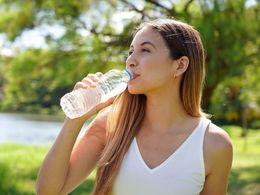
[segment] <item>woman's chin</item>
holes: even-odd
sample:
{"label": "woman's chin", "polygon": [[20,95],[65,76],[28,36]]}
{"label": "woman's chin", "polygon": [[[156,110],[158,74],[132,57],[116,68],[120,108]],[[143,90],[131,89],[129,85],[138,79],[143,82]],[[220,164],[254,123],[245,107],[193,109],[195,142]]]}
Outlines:
{"label": "woman's chin", "polygon": [[128,87],[128,92],[133,95],[141,94],[143,93],[139,90],[135,89],[131,87]]}

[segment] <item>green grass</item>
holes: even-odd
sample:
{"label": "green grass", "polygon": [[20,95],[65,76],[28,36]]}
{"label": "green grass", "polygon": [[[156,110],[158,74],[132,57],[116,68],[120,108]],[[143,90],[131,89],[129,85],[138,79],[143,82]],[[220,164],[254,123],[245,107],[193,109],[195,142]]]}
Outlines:
{"label": "green grass", "polygon": [[40,147],[25,146],[17,145],[5,144],[0,146],[0,194],[12,195],[19,194],[35,194],[33,190],[36,177],[37,177],[37,173],[40,164],[43,158],[43,154],[45,154],[48,148]]}
{"label": "green grass", "polygon": [[[26,145],[4,144],[0,144],[0,194],[9,195],[31,195],[35,194],[34,189],[35,182],[40,165],[50,146],[32,146]],[[230,176],[228,194],[231,195],[255,195],[260,194],[260,130],[251,130],[246,141],[240,138],[241,129],[236,126],[225,126],[224,129],[228,131],[233,141],[234,147],[234,158],[232,171]],[[92,189],[94,184],[94,173],[90,177],[73,192],[70,194],[75,195],[90,195]]]}
{"label": "green grass", "polygon": [[[50,147],[51,146],[32,146],[28,145],[6,144],[0,144],[0,195],[35,195],[35,182],[39,168],[43,160],[43,159]],[[88,179],[78,188],[71,194],[73,195],[86,195],[90,194],[94,185],[94,173],[92,173]]]}
{"label": "green grass", "polygon": [[260,130],[250,130],[247,138],[243,140],[240,136],[241,128],[236,126],[229,126],[225,127],[222,127],[228,131],[232,139],[234,147],[234,154],[233,165],[229,181],[229,195],[260,195]]}

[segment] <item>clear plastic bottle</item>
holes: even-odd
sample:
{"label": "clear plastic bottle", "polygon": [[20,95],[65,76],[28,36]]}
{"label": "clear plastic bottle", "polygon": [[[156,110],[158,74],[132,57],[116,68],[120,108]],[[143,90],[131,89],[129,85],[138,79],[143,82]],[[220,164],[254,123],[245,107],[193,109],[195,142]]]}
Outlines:
{"label": "clear plastic bottle", "polygon": [[85,114],[100,103],[107,101],[111,97],[115,96],[121,93],[125,90],[127,86],[127,82],[132,79],[133,76],[131,70],[122,70],[124,71],[116,70],[111,70],[103,75],[95,88],[82,89],[82,88],[78,89],[66,94],[61,98],[60,103],[62,109],[66,116],[72,119],[77,118]]}

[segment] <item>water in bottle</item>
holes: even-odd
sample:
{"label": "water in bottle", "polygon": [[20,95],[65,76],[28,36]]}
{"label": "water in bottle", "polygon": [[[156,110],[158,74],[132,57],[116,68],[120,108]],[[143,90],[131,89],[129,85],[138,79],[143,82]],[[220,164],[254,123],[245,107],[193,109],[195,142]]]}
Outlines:
{"label": "water in bottle", "polygon": [[125,90],[127,86],[127,82],[132,79],[133,76],[131,71],[127,69],[122,71],[118,70],[111,70],[102,76],[100,80],[95,88],[82,89],[82,88],[75,90],[65,95],[61,98],[60,103],[62,109],[67,116],[72,119],[77,118],[85,114],[100,103],[107,101],[111,97],[115,96],[119,94]]}

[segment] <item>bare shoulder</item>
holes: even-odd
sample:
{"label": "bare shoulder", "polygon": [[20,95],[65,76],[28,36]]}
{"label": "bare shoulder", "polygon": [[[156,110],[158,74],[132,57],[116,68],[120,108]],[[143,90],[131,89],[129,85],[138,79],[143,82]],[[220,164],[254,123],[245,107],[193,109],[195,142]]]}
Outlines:
{"label": "bare shoulder", "polygon": [[227,132],[218,126],[211,122],[207,130],[206,135],[206,144],[209,144],[213,150],[213,151],[210,152],[223,152],[227,150],[231,150],[232,148],[232,143],[230,137]]}
{"label": "bare shoulder", "polygon": [[212,123],[210,123],[207,130],[205,135],[204,148],[204,153],[207,173],[209,173],[216,169],[221,168],[221,167],[226,169],[227,170],[231,168],[233,155],[233,149],[232,142],[230,138],[230,137],[226,131],[216,125]]}
{"label": "bare shoulder", "polygon": [[204,159],[205,165],[206,177],[203,189],[200,195],[206,195],[210,194],[222,195],[227,194],[228,178],[232,165],[233,153],[233,149],[231,140],[227,132],[214,124],[210,123],[208,127],[205,135],[204,144]]}

